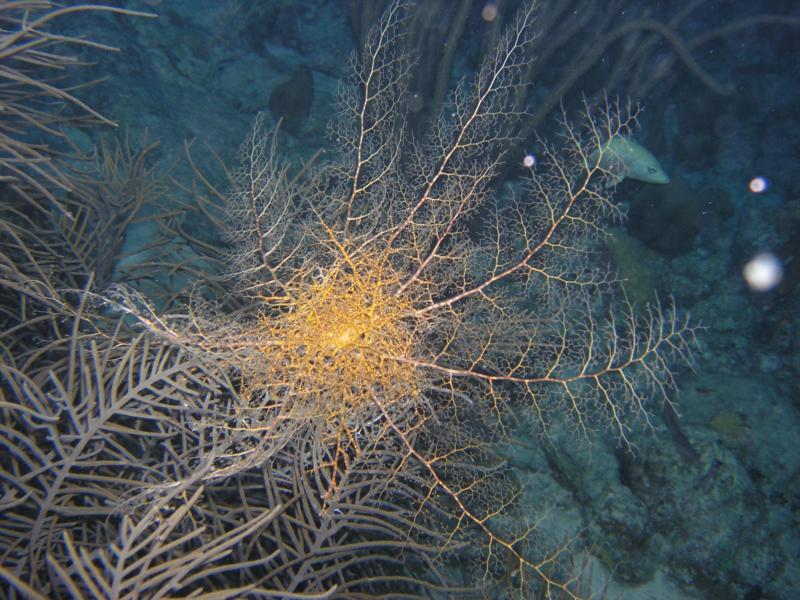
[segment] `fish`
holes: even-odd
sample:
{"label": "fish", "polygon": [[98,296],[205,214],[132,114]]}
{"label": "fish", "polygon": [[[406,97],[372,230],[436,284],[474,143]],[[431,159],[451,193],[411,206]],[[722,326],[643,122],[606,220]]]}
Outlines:
{"label": "fish", "polygon": [[627,178],[655,184],[668,184],[671,180],[653,154],[630,136],[616,135],[593,154],[593,161],[609,176],[605,187],[611,187],[620,183],[623,179]]}

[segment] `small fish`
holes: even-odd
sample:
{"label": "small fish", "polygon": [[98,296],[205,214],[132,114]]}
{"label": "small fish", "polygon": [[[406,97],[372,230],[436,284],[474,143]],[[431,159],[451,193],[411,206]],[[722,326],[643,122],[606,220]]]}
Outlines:
{"label": "small fish", "polygon": [[[670,180],[658,161],[649,151],[631,137],[616,135],[599,150],[600,154],[599,167],[608,173],[609,177],[607,188],[616,185],[621,181],[626,178],[657,184],[667,184]],[[593,156],[596,160],[597,150]]]}

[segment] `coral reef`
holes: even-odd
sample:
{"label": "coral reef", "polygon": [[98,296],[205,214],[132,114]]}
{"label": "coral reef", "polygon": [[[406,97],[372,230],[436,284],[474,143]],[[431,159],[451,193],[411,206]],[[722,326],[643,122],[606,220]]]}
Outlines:
{"label": "coral reef", "polygon": [[[518,487],[493,449],[521,419],[530,417],[546,437],[553,420],[570,422],[578,439],[599,428],[610,429],[622,443],[674,389],[673,361],[691,361],[694,329],[672,306],[651,305],[637,316],[610,274],[593,263],[609,224],[621,219],[601,165],[608,140],[636,126],[637,106],[607,99],[586,108],[577,125],[563,117],[557,145],[540,140],[542,151],[517,195],[497,196],[494,184],[518,122],[517,93],[527,85],[535,6],[525,6],[471,82],[461,82],[425,139],[406,138],[405,115],[412,59],[405,46],[407,16],[405,4],[393,1],[370,32],[330,130],[338,152],[291,175],[276,153],[276,133],[259,118],[241,149],[241,167],[230,173],[231,192],[220,192],[196,166],[195,210],[226,242],[224,249],[207,243],[163,215],[169,234],[182,230],[187,244],[224,267],[220,275],[202,274],[188,297],[149,298],[130,284],[95,289],[91,267],[66,284],[53,269],[43,269],[32,249],[42,242],[9,216],[3,219],[2,423],[0,476],[8,487],[2,499],[0,576],[21,594],[39,597],[277,596],[302,598],[435,595],[552,594],[576,598],[585,585],[573,571],[565,547],[537,533],[538,516],[514,513]],[[150,178],[141,153],[119,151],[102,177]],[[117,194],[137,199],[144,188],[125,184]],[[455,557],[475,567],[469,575],[454,572]],[[102,200],[88,194],[75,201],[97,207]]]}

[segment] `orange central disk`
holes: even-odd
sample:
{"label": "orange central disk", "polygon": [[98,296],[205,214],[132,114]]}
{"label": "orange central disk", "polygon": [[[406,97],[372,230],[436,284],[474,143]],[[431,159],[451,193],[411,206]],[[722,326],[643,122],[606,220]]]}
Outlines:
{"label": "orange central disk", "polygon": [[388,274],[380,261],[363,259],[356,264],[349,256],[347,261],[334,265],[321,277],[295,290],[290,308],[278,318],[265,318],[261,323],[271,330],[269,337],[282,343],[264,348],[271,373],[269,379],[277,385],[284,400],[307,416],[321,415],[327,420],[344,418],[344,411],[358,411],[374,405],[376,398],[385,406],[410,401],[418,395],[420,376],[407,360],[416,355],[411,300],[391,293],[399,283],[393,273]]}

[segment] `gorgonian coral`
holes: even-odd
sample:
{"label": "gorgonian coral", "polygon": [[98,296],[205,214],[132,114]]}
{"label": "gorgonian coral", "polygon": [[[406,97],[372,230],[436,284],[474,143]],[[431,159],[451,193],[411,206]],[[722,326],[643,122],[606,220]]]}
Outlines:
{"label": "gorgonian coral", "polygon": [[[434,545],[441,551],[479,530],[486,541],[485,574],[510,561],[523,587],[532,570],[546,585],[568,588],[547,573],[554,554],[532,559],[525,541],[530,528],[505,532],[494,523],[515,494],[500,490],[491,497],[491,476],[482,465],[465,466],[484,432],[503,430],[511,408],[534,415],[546,432],[550,418],[568,418],[584,434],[598,424],[612,427],[624,441],[631,423],[666,398],[673,381],[669,363],[677,356],[688,360],[694,332],[671,308],[650,307],[640,319],[616,293],[614,276],[594,266],[595,251],[608,223],[620,217],[601,167],[609,139],[627,135],[637,116],[635,106],[606,101],[587,107],[578,127],[563,120],[559,145],[546,144],[515,193],[502,193],[496,178],[515,133],[518,93],[527,83],[528,50],[534,33],[535,7],[525,8],[471,82],[461,82],[426,139],[409,139],[404,132],[407,85],[413,62],[404,45],[404,5],[394,1],[369,35],[363,53],[354,60],[354,76],[340,94],[340,116],[331,124],[335,158],[292,177],[276,155],[275,131],[265,130],[261,117],[243,146],[240,170],[232,174],[232,191],[206,211],[224,211],[222,225],[230,247],[227,274],[222,278],[224,292],[245,300],[243,310],[213,309],[197,298],[183,315],[163,316],[129,292],[118,290],[112,301],[157,335],[230,372],[231,387],[204,408],[196,427],[212,431],[195,452],[211,460],[206,480],[229,477],[257,466],[271,468],[293,451],[304,473],[315,480],[316,512],[334,520],[358,503],[365,463],[383,474],[368,485],[382,488],[381,497],[420,517],[429,508],[443,534]],[[442,525],[441,513],[453,513]]]}

